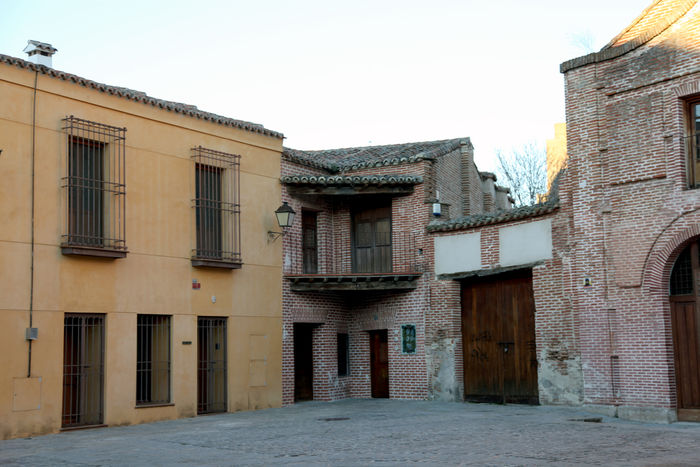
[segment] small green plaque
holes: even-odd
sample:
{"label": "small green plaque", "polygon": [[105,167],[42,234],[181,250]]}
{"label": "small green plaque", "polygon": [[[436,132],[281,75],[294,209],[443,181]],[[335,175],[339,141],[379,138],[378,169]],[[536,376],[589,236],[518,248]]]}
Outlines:
{"label": "small green plaque", "polygon": [[406,325],[402,325],[402,353],[408,354],[412,354],[416,352],[416,330],[415,325],[410,324]]}

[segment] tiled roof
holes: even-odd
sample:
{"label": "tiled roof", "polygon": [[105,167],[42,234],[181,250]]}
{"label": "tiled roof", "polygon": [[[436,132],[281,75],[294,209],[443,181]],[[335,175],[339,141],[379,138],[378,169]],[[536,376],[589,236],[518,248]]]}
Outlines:
{"label": "tiled roof", "polygon": [[283,134],[272,130],[266,129],[263,125],[230,118],[199,110],[196,106],[158,99],[141,92],[122,87],[108,85],[89,80],[72,74],[56,70],[42,65],[38,65],[18,58],[0,54],[0,62],[8,65],[39,72],[48,76],[77,84],[95,90],[174,112],[226,126],[233,127],[281,139],[285,138]]}
{"label": "tiled roof", "polygon": [[601,62],[621,56],[643,45],[661,33],[687,13],[697,2],[697,0],[656,0],[638,17],[609,43],[599,51],[564,62],[559,66],[562,73],[588,64]]}
{"label": "tiled roof", "polygon": [[504,211],[466,216],[448,221],[433,221],[427,226],[427,230],[431,232],[438,232],[460,230],[481,226],[500,223],[545,215],[553,212],[559,208],[559,203],[557,198],[543,203],[521,207],[508,211]]}
{"label": "tiled roof", "polygon": [[432,159],[451,152],[465,145],[472,148],[469,138],[460,138],[456,139],[376,146],[346,148],[309,151],[284,148],[283,158],[296,163],[326,170],[332,173],[336,173],[364,168],[396,165],[407,162],[414,162],[426,159]]}
{"label": "tiled roof", "polygon": [[412,185],[418,184],[423,182],[422,176],[393,175],[369,176],[319,176],[293,175],[291,176],[285,176],[281,177],[281,183],[289,185],[312,185],[335,186],[348,186],[371,185],[379,186]]}

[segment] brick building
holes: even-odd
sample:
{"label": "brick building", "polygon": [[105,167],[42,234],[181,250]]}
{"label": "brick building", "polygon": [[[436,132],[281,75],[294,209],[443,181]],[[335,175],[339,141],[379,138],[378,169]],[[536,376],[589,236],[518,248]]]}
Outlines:
{"label": "brick building", "polygon": [[[599,52],[562,63],[566,87],[567,128],[559,128],[555,139],[568,139],[561,172],[552,181],[545,203],[509,210],[506,193],[490,174],[477,172],[471,161],[471,146],[454,141],[313,152],[286,150],[283,156],[283,195],[303,217],[285,241],[283,403],[305,398],[327,399],[378,396],[480,400],[579,405],[624,418],[661,421],[700,420],[700,318],[697,310],[700,225],[700,148],[700,42],[700,8],[695,1],[658,0]],[[381,258],[382,247],[392,252],[375,273],[360,273],[362,248]],[[388,359],[388,393],[375,388],[385,365]],[[443,216],[431,219],[432,205],[439,200]],[[383,231],[392,241],[378,239]]]}
{"label": "brick building", "polygon": [[438,208],[442,216],[503,212],[511,208],[508,190],[496,185],[494,174],[478,171],[473,161],[473,148],[468,138],[442,141],[320,151],[284,150],[282,168],[283,199],[291,205],[300,219],[284,237],[283,334],[283,403],[306,399],[331,400],[348,397],[461,398],[461,391],[455,373],[454,333],[432,321],[442,319],[432,312],[439,307],[442,296],[433,294],[432,242],[425,228]]}
{"label": "brick building", "polygon": [[578,330],[584,383],[583,402],[623,417],[662,420],[689,419],[700,420],[700,355],[698,351],[697,281],[698,263],[697,243],[700,230],[698,179],[700,112],[700,4],[685,0],[656,0],[628,27],[599,52],[565,62],[560,66],[565,78],[568,150],[568,183],[565,189],[570,195],[571,257],[572,303]]}

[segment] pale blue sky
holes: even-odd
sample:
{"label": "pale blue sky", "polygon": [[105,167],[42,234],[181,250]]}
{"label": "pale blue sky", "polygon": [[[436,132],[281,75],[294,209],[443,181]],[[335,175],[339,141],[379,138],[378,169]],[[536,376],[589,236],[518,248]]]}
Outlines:
{"label": "pale blue sky", "polygon": [[475,146],[477,162],[482,170],[494,170],[493,152],[532,140],[543,141],[553,135],[553,123],[564,120],[563,78],[558,69],[560,62],[586,53],[575,38],[589,35],[596,51],[632,21],[652,0],[522,1],[423,0],[383,1],[278,0],[242,1],[60,1],[0,0],[0,53],[24,58],[22,51],[28,38],[51,43],[60,50],[54,57],[55,68],[108,84],[132,88],[160,98],[182,102],[230,117],[256,122],[285,134],[287,147],[310,149],[397,143],[470,136]]}

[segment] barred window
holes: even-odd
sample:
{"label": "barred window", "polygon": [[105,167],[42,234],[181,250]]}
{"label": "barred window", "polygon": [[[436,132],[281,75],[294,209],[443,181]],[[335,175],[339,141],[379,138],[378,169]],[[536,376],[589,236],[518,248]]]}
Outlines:
{"label": "barred window", "polygon": [[136,405],[162,404],[169,403],[171,399],[170,377],[171,367],[171,317],[166,315],[137,315],[137,366]]}
{"label": "barred window", "polygon": [[232,269],[241,267],[240,236],[240,176],[239,167],[240,156],[200,147],[193,148],[193,158],[195,165],[195,198],[193,202],[195,222],[195,244],[192,254],[192,266],[219,267]]}
{"label": "barred window", "polygon": [[65,195],[65,225],[62,237],[62,253],[67,254],[74,254],[116,257],[125,257],[127,252],[125,240],[125,155],[124,141],[126,129],[88,121],[71,116],[64,119],[64,131],[66,135],[66,152],[65,175],[62,179],[62,185]]}

